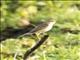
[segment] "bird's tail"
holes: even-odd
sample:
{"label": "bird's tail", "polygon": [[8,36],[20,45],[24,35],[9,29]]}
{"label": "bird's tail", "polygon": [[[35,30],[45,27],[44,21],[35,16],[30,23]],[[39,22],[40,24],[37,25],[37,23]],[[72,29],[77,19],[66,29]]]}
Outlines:
{"label": "bird's tail", "polygon": [[26,33],[24,34],[19,36],[19,38],[23,37],[24,36],[28,36],[34,34],[32,33]]}

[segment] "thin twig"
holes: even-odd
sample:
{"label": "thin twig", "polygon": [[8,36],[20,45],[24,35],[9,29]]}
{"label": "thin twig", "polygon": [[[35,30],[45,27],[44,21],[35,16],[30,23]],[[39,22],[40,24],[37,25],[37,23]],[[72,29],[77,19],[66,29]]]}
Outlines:
{"label": "thin twig", "polygon": [[50,36],[49,35],[45,35],[45,36],[41,38],[42,39],[38,41],[32,48],[27,51],[26,52],[24,55],[23,60],[27,60],[30,55],[39,47],[40,47],[45,40],[48,40],[46,39]]}

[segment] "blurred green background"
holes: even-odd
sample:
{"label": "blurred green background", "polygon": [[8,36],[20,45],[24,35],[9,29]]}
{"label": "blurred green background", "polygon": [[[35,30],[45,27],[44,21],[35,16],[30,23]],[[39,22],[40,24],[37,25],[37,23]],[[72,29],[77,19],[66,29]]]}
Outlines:
{"label": "blurred green background", "polygon": [[[2,0],[4,1],[0,1],[0,10],[1,14],[0,19],[1,17],[0,22],[0,29],[1,33],[8,27],[10,27],[14,29],[19,29],[24,28],[29,24],[29,20],[30,21],[35,25],[43,20],[47,21],[45,20],[48,18],[54,18],[54,19],[56,22],[55,26],[54,26],[50,32],[47,33],[51,36],[48,39],[41,47],[37,49],[29,59],[30,60],[80,60],[80,1],[60,1],[62,0],[56,1],[57,0],[49,1],[44,0],[40,1],[36,0],[32,1],[24,0]],[[1,57],[0,55],[1,59],[2,60],[15,60],[13,59],[20,60],[24,60],[22,59],[24,52],[25,54],[25,51],[29,49],[36,43],[34,39],[30,36],[28,37],[23,37],[22,39],[14,38],[9,38],[4,41],[0,43],[1,47],[1,52],[0,50]],[[74,32],[79,32],[77,33]]]}

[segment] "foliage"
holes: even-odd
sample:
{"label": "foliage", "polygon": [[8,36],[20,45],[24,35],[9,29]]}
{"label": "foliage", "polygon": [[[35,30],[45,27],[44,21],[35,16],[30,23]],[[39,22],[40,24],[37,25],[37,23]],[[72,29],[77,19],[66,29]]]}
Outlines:
{"label": "foliage", "polygon": [[[39,48],[33,53],[29,59],[32,60],[80,60],[80,31],[78,34],[74,34],[69,32],[64,33],[59,29],[66,28],[73,30],[80,30],[80,1],[60,1],[62,0],[57,1],[53,0],[55,1],[51,1],[43,0],[45,1],[40,1],[34,0],[36,1],[20,0],[13,0],[7,1],[9,0],[3,0],[5,1],[1,1],[1,7],[0,5],[1,9],[0,10],[1,14],[0,27],[1,31],[5,30],[7,27],[11,27],[15,29],[23,28],[19,26],[19,22],[22,17],[26,18],[26,20],[28,20],[32,21],[32,23],[36,25],[35,23],[41,22],[42,20],[46,20],[48,18],[54,18],[55,21],[56,19],[56,23],[52,30],[48,33],[50,36],[48,40]],[[36,42],[32,37],[24,37],[21,39],[12,39],[14,38],[7,39],[4,41],[0,43],[1,45],[1,53],[0,51],[1,56],[1,60],[7,60],[5,59],[12,60],[16,59],[18,60],[22,60],[23,55],[27,49],[28,49],[33,46]],[[57,26],[59,27],[56,27]]]}

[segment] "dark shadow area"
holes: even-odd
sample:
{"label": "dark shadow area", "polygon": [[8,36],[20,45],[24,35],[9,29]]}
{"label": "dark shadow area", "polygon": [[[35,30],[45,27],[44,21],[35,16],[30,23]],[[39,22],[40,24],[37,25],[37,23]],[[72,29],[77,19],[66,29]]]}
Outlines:
{"label": "dark shadow area", "polygon": [[4,31],[0,32],[0,42],[4,41],[9,38],[16,38],[21,35],[28,32],[33,28],[35,27],[29,26],[28,27],[20,29],[16,29],[10,28],[10,27],[5,29]]}

